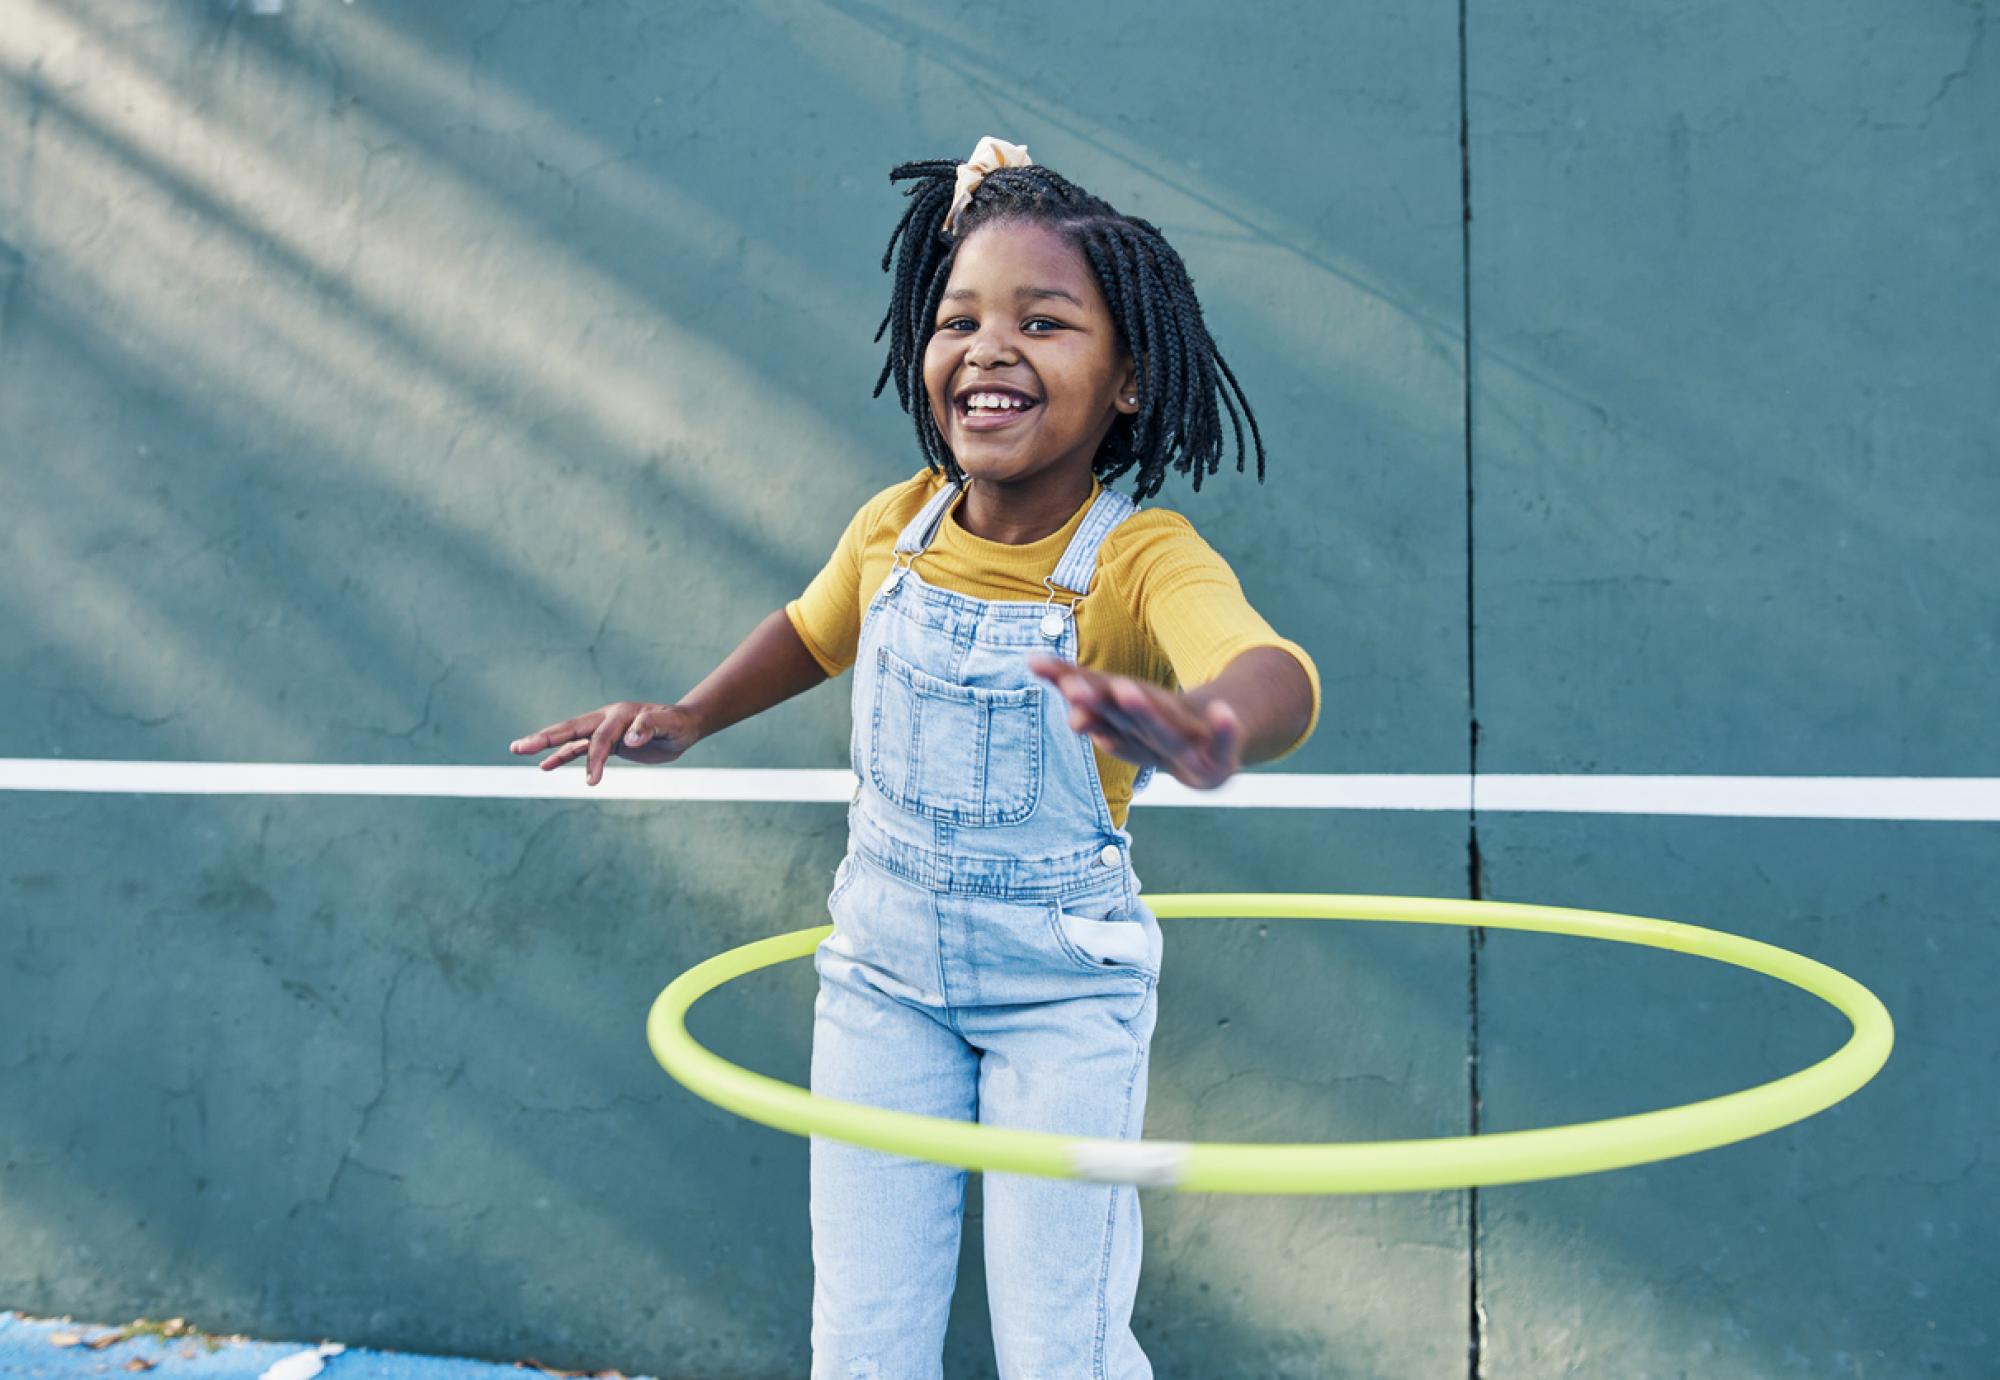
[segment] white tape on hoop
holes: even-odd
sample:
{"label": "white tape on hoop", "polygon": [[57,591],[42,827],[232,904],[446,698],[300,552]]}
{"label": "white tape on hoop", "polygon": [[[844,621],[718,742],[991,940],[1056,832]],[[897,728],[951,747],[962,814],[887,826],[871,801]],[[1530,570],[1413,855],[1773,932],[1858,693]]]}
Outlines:
{"label": "white tape on hoop", "polygon": [[1177,1185],[1185,1174],[1188,1143],[1168,1141],[1125,1141],[1091,1139],[1077,1142],[1067,1150],[1072,1169],[1078,1178],[1101,1182],[1130,1183],[1143,1187],[1165,1188]]}

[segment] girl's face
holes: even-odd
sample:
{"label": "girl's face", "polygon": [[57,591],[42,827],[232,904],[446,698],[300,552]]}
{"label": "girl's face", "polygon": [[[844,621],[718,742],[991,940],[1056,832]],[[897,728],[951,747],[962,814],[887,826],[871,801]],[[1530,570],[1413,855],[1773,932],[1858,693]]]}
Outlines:
{"label": "girl's face", "polygon": [[[971,477],[994,483],[1013,483],[1039,476],[1089,474],[1092,460],[1119,412],[1136,413],[1136,373],[1087,261],[1057,233],[1039,224],[1015,221],[982,226],[959,246],[924,355],[924,377],[934,420],[959,466]],[[971,396],[1002,392],[1013,405],[1004,410],[970,407]]]}

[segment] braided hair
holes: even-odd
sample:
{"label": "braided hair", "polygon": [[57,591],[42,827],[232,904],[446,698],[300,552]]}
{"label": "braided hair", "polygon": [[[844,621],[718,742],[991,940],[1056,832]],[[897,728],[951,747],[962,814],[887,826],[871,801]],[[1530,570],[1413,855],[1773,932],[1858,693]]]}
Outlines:
{"label": "braided hair", "polygon": [[1224,448],[1217,399],[1228,412],[1235,435],[1238,473],[1245,466],[1244,421],[1255,446],[1258,482],[1264,478],[1264,451],[1256,421],[1237,381],[1210,337],[1185,264],[1152,223],[1120,212],[1043,165],[1007,165],[988,172],[946,237],[940,226],[956,191],[957,159],[904,162],[890,172],[891,183],[908,180],[909,205],[888,241],[881,268],[895,271],[890,305],[873,339],[891,330],[889,352],[873,396],[893,377],[900,405],[912,418],[926,465],[957,483],[965,478],[930,413],[922,359],[959,244],[983,224],[1027,219],[1060,233],[1089,263],[1124,345],[1140,372],[1140,410],[1118,415],[1093,460],[1093,472],[1107,483],[1137,466],[1136,496],[1142,500],[1159,491],[1168,465],[1191,476],[1194,489],[1217,468]]}

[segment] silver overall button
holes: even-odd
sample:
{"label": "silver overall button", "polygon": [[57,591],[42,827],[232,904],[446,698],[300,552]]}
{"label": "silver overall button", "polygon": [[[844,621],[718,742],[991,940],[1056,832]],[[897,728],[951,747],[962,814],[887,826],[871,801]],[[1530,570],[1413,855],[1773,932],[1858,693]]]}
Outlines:
{"label": "silver overall button", "polygon": [[1113,866],[1119,862],[1120,855],[1116,844],[1107,844],[1100,850],[1099,860],[1102,865]]}
{"label": "silver overall button", "polygon": [[1052,609],[1042,616],[1038,630],[1045,639],[1059,640],[1064,630],[1064,622],[1062,614]]}

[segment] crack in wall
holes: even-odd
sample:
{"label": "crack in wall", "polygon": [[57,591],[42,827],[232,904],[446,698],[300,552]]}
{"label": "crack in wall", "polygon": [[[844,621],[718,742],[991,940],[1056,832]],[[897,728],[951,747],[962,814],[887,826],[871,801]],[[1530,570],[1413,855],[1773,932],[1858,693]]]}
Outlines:
{"label": "crack in wall", "polygon": [[[1463,456],[1465,495],[1465,573],[1468,743],[1467,895],[1476,901],[1482,898],[1482,868],[1477,830],[1476,794],[1479,734],[1476,691],[1474,541],[1473,364],[1471,290],[1471,201],[1465,0],[1458,0],[1459,138],[1461,165],[1461,289]],[[1487,1313],[1483,1298],[1479,1189],[1475,1186],[1466,1189],[1467,1380],[1484,1380]],[[1479,957],[1485,931],[1476,925],[1467,931],[1467,1135],[1479,1135],[1481,1119],[1479,988]]]}
{"label": "crack in wall", "polygon": [[1978,11],[1972,38],[1969,42],[1964,57],[1958,67],[1947,73],[1942,79],[1935,93],[1923,105],[1926,117],[1922,124],[1927,127],[1930,112],[1946,95],[1952,86],[1968,74],[1985,36],[1986,28],[1986,14],[1983,8]]}
{"label": "crack in wall", "polygon": [[321,1201],[330,1204],[340,1181],[349,1165],[383,1177],[400,1181],[402,1176],[368,1165],[353,1154],[365,1138],[372,1117],[386,1097],[389,1079],[389,1014],[395,993],[404,975],[416,960],[415,955],[406,955],[398,965],[385,987],[379,1019],[378,1086],[370,1101],[359,1110],[359,1123],[341,1155]]}

